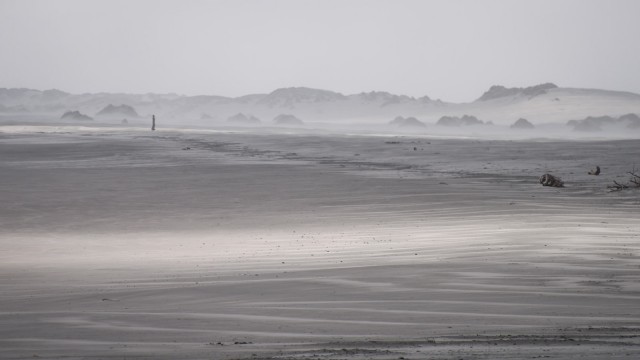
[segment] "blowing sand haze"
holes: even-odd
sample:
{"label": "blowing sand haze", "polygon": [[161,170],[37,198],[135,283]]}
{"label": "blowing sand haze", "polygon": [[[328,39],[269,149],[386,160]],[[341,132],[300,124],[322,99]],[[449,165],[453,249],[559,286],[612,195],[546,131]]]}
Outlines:
{"label": "blowing sand haze", "polygon": [[[258,134],[179,130],[60,128],[4,127],[0,136],[3,200],[0,235],[2,278],[0,326],[3,358],[112,357],[247,359],[326,359],[523,358],[550,356],[554,358],[625,359],[640,356],[638,339],[640,287],[638,191],[606,192],[610,177],[588,175],[585,171],[591,163],[607,164],[606,173],[623,175],[629,158],[640,156],[637,141],[558,142],[467,140],[370,136]],[[565,188],[547,188],[539,185],[537,176],[545,170],[565,174]],[[548,152],[565,154],[561,159],[547,157]]]}

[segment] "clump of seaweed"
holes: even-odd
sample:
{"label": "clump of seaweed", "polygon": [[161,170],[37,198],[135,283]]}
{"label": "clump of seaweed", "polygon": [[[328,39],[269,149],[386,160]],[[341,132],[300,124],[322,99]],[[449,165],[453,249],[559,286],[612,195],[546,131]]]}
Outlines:
{"label": "clump of seaweed", "polygon": [[558,177],[547,173],[540,177],[539,181],[543,186],[558,187],[564,187],[564,183],[561,178]]}

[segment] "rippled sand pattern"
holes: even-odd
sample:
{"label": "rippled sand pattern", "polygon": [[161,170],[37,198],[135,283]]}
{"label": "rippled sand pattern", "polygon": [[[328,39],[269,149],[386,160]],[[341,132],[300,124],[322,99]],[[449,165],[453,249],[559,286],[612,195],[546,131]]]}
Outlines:
{"label": "rippled sand pattern", "polygon": [[[640,153],[638,141],[503,141],[366,136],[294,135],[168,131],[76,128],[0,129],[0,358],[297,359],[634,359],[640,356],[640,189],[608,193],[606,186],[614,180],[623,181]],[[566,188],[543,188],[536,179],[547,171],[565,179]],[[587,171],[597,164],[603,169],[600,177],[588,176]]]}

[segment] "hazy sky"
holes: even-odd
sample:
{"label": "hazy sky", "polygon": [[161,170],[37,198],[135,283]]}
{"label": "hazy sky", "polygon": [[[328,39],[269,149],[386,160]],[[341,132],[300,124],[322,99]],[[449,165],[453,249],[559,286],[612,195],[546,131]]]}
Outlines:
{"label": "hazy sky", "polygon": [[347,94],[378,90],[414,96],[426,95],[448,101],[472,101],[491,85],[526,86],[551,81],[561,86],[599,88],[640,92],[640,0],[445,0],[441,1],[377,0],[175,0],[0,0],[0,87],[56,88],[74,93],[99,92],[210,94],[231,96],[269,92],[279,87],[304,86],[338,91]]}

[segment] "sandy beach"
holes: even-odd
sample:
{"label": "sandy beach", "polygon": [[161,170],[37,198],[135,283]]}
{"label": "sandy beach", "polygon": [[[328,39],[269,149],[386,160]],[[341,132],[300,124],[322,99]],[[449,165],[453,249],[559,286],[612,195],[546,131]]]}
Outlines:
{"label": "sandy beach", "polygon": [[[640,157],[639,140],[487,140],[468,138],[356,135],[163,129],[153,132],[144,129],[38,126],[0,126],[0,358],[5,359],[139,359],[640,359],[640,190],[607,191],[613,180],[624,182]],[[567,183],[564,188],[541,187],[537,178],[546,172],[559,176]],[[586,173],[597,164],[603,169],[598,177]]]}

